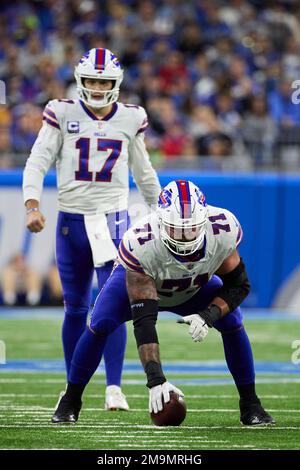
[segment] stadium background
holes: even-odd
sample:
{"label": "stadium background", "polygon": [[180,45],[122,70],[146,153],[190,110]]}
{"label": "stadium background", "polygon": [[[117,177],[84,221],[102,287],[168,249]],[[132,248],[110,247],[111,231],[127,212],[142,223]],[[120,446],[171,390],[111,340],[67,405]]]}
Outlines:
{"label": "stadium background", "polygon": [[[0,104],[0,273],[15,253],[24,253],[27,263],[44,278],[53,259],[56,210],[55,172],[51,170],[46,178],[42,207],[47,219],[47,228],[39,235],[30,235],[25,228],[25,217],[21,191],[22,170],[41,124],[42,109],[49,100],[56,98],[75,98],[76,92],[73,77],[74,66],[83,52],[93,47],[108,47],[118,56],[125,70],[120,100],[144,106],[148,112],[150,123],[146,138],[148,149],[162,185],[174,178],[188,178],[200,186],[206,194],[209,203],[231,209],[243,224],[244,238],[240,251],[247,264],[253,291],[244,305],[251,308],[280,308],[279,318],[270,309],[248,318],[254,320],[253,333],[254,348],[260,360],[274,360],[261,373],[299,374],[299,367],[280,369],[278,361],[290,362],[291,346],[298,328],[300,265],[298,228],[300,224],[300,104],[293,103],[294,81],[300,79],[300,5],[298,1],[220,0],[136,0],[84,0],[8,1],[2,0],[0,16],[0,78],[6,87],[6,104]],[[13,365],[3,371],[0,389],[8,396],[15,394],[15,384],[4,389],[5,380],[17,383],[26,368],[20,365],[23,359],[47,359],[46,373],[62,371],[64,366],[50,366],[50,359],[62,357],[58,344],[62,309],[50,310],[46,317],[43,309],[37,309],[35,316],[20,320],[23,314],[33,310],[7,308],[2,305],[0,339],[5,339]],[[50,341],[47,332],[56,330],[57,342],[44,355],[20,344],[31,340],[36,327],[41,341]],[[222,352],[218,357],[213,339],[203,359],[223,360]],[[38,396],[40,389],[37,378],[34,384],[24,385],[21,392]],[[296,391],[295,385],[277,391],[282,400]],[[131,210],[140,200],[131,180]],[[174,333],[179,345],[177,351],[167,359],[187,359],[180,349],[180,341]],[[129,348],[129,360],[137,359],[131,337]],[[294,312],[293,321],[282,326],[282,318],[289,318],[288,311]],[[46,394],[55,396],[57,388],[43,388]],[[16,340],[13,329],[25,328]],[[19,412],[25,416],[28,404],[24,397],[24,407]],[[265,393],[272,393],[274,385],[265,385]],[[16,447],[16,439],[12,438],[7,446]],[[260,336],[261,328],[265,329],[264,345]],[[281,330],[285,330],[285,345],[281,339]],[[283,437],[278,436],[278,446],[282,445]],[[48,375],[45,380],[50,383],[54,376]],[[49,398],[45,415],[50,413]],[[244,440],[251,446],[251,436]],[[27,440],[24,446],[33,447]],[[7,430],[7,422],[0,430]],[[219,369],[211,370],[218,376]],[[142,397],[146,392],[140,387]]]}
{"label": "stadium background", "polygon": [[[0,106],[0,270],[17,253],[24,251],[29,265],[35,268],[40,276],[44,277],[54,257],[53,236],[55,202],[51,190],[46,190],[43,203],[49,221],[46,232],[38,236],[26,234],[20,195],[21,172],[41,124],[42,109],[50,99],[76,97],[73,75],[74,66],[84,51],[96,46],[108,47],[118,55],[125,69],[121,100],[143,105],[149,114],[150,126],[147,132],[147,144],[153,163],[160,173],[162,184],[176,177],[190,178],[202,187],[212,204],[225,206],[234,211],[243,224],[245,236],[241,251],[248,265],[253,288],[247,304],[252,307],[286,307],[293,310],[299,309],[300,300],[297,287],[300,281],[298,240],[300,189],[299,177],[300,161],[300,105],[292,102],[293,84],[300,76],[299,46],[300,42],[299,25],[300,8],[297,2],[289,1],[196,1],[167,0],[163,1],[79,1],[3,1],[0,17],[0,77],[6,85],[6,106]],[[49,184],[53,187],[53,176]]]}

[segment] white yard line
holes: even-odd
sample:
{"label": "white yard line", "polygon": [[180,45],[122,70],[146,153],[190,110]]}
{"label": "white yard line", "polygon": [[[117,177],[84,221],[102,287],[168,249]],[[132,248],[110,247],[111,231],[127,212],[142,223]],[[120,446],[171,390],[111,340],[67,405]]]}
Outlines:
{"label": "white yard line", "polygon": [[[181,428],[177,428],[171,427],[169,432],[173,433],[177,430],[185,430],[189,429],[196,430],[220,430],[229,429],[236,430],[234,429],[243,430],[272,430],[272,432],[278,430],[296,430],[300,431],[300,426],[276,426],[278,425],[267,427],[269,426],[244,426],[240,425],[236,426],[187,426],[183,425]],[[60,425],[48,424],[27,424],[21,423],[19,424],[0,425],[0,428],[30,428],[35,429],[42,428],[53,429],[59,429]],[[86,424],[77,424],[71,425],[63,425],[66,426],[70,426],[70,431],[71,429],[75,432],[81,428],[83,429],[86,428],[90,429],[92,428],[99,429],[110,428],[115,429],[115,425],[110,425],[102,423],[98,425]],[[128,429],[133,428],[146,430],[152,429],[156,430],[158,428],[153,425],[136,425],[128,423],[119,423],[119,427],[123,426],[122,425]],[[167,427],[163,429],[167,432]]]}
{"label": "white yard line", "polygon": [[[13,413],[16,411],[20,412],[21,410],[25,414],[37,413],[46,414],[46,412],[52,412],[54,407],[26,406],[19,406],[11,405],[11,407],[6,405],[0,405],[0,410],[5,411],[8,413]],[[237,412],[239,408],[202,408],[200,409],[188,408],[188,412],[199,413],[215,412],[228,413]],[[300,413],[300,409],[286,409],[268,408],[268,411],[272,412],[285,413]],[[102,412],[108,415],[108,413],[106,410],[99,408],[85,408],[81,409],[85,412]],[[148,412],[148,408],[131,408],[130,411],[133,412]]]}
{"label": "white yard line", "polygon": [[[222,378],[220,377],[208,377],[207,375],[203,376],[200,374],[194,377],[187,377],[182,376],[176,379],[176,383],[186,387],[193,386],[205,387],[214,386],[233,386],[234,384],[229,375],[224,373]],[[0,384],[25,384],[23,383],[32,384],[66,384],[65,379],[27,379],[7,378],[9,379],[0,378]],[[286,384],[293,383],[297,384],[300,383],[300,378],[294,377],[264,377],[264,374],[257,374],[256,379],[256,384]],[[145,381],[142,379],[124,379],[121,384],[128,386],[133,386],[140,385],[145,386]],[[105,380],[93,380],[93,384],[105,386]],[[185,381],[193,382],[197,383],[185,383]],[[218,375],[216,372],[212,375]],[[202,384],[201,380],[205,381]]]}
{"label": "white yard line", "polygon": [[[26,398],[33,398],[37,397],[42,398],[56,398],[58,395],[58,393],[29,393],[31,394],[23,393],[0,393],[0,397],[11,398],[9,397],[15,398],[13,397]],[[209,395],[193,394],[195,395],[187,395],[187,399],[207,399],[220,398],[224,399],[233,398],[237,398],[237,394]],[[273,399],[280,399],[299,398],[299,395],[276,395],[260,394],[260,398]],[[126,393],[126,397],[131,398],[148,398],[147,394],[136,394]],[[105,398],[105,394],[100,393],[98,394],[87,394],[87,397],[93,399]]]}

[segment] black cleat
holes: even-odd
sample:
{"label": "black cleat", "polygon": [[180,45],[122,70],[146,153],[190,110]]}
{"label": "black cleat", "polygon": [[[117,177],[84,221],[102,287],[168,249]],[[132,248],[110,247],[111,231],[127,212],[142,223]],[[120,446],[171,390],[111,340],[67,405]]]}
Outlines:
{"label": "black cleat", "polygon": [[56,424],[61,423],[75,423],[78,419],[80,410],[82,405],[82,401],[76,402],[71,400],[67,398],[63,395],[60,400],[53,416],[52,417],[51,421]]}
{"label": "black cleat", "polygon": [[272,416],[266,412],[259,402],[258,403],[240,402],[240,409],[241,413],[240,416],[240,420],[241,424],[248,426],[262,426],[273,425],[276,423]]}

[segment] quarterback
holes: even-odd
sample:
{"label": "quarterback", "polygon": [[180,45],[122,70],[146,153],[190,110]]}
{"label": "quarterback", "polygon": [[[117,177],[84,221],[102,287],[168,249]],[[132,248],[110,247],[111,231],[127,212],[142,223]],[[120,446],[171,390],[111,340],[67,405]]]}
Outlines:
{"label": "quarterback", "polygon": [[177,180],[167,185],[159,195],[157,211],[141,220],[126,232],[119,247],[119,257],[111,275],[96,301],[89,326],[80,339],[74,351],[66,394],[60,401],[52,419],[55,422],[75,422],[79,415],[83,390],[99,364],[107,336],[122,323],[132,319],[140,359],[146,374],[149,391],[149,410],[157,413],[170,398],[170,390],[182,395],[181,391],[168,382],[164,374],[160,359],[156,323],[159,310],[173,312],[182,316],[182,322],[189,324],[189,333],[194,341],[203,341],[213,326],[221,333],[228,367],[233,377],[240,396],[240,422],[245,425],[266,425],[275,423],[274,419],[264,410],[255,390],[255,375],[251,346],[243,325],[240,305],[249,293],[250,287],[245,266],[236,249],[242,239],[242,229],[234,215],[226,209],[207,205],[204,195],[199,188],[189,181]]}
{"label": "quarterback", "polygon": [[[59,213],[56,234],[56,258],[62,284],[65,308],[65,316],[62,329],[62,337],[67,374],[69,374],[74,349],[86,326],[87,316],[91,301],[91,289],[93,276],[96,271],[100,291],[111,272],[121,238],[129,226],[128,207],[129,168],[146,202],[150,205],[155,204],[160,188],[157,176],[151,165],[144,141],[144,132],[147,126],[147,115],[142,107],[118,102],[119,91],[123,76],[123,71],[116,56],[109,49],[95,48],[86,53],[75,68],[78,99],[51,100],[46,106],[43,115],[43,124],[26,164],[23,181],[24,200],[27,211],[27,227],[32,232],[41,232],[46,220],[39,207],[44,177],[52,163],[56,163]],[[121,391],[120,384],[126,340],[126,327],[121,324],[108,338],[104,351],[107,383],[105,409],[128,409],[127,401]]]}

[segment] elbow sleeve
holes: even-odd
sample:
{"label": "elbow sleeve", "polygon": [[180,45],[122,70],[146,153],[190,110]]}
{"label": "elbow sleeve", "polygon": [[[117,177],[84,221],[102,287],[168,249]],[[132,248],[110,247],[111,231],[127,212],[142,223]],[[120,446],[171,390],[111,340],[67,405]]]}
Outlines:
{"label": "elbow sleeve", "polygon": [[230,312],[236,309],[244,300],[248,295],[250,291],[250,283],[247,274],[245,265],[242,259],[240,259],[240,263],[230,272],[225,275],[219,276],[223,282],[223,286],[216,292],[216,296],[221,298],[229,305]]}

